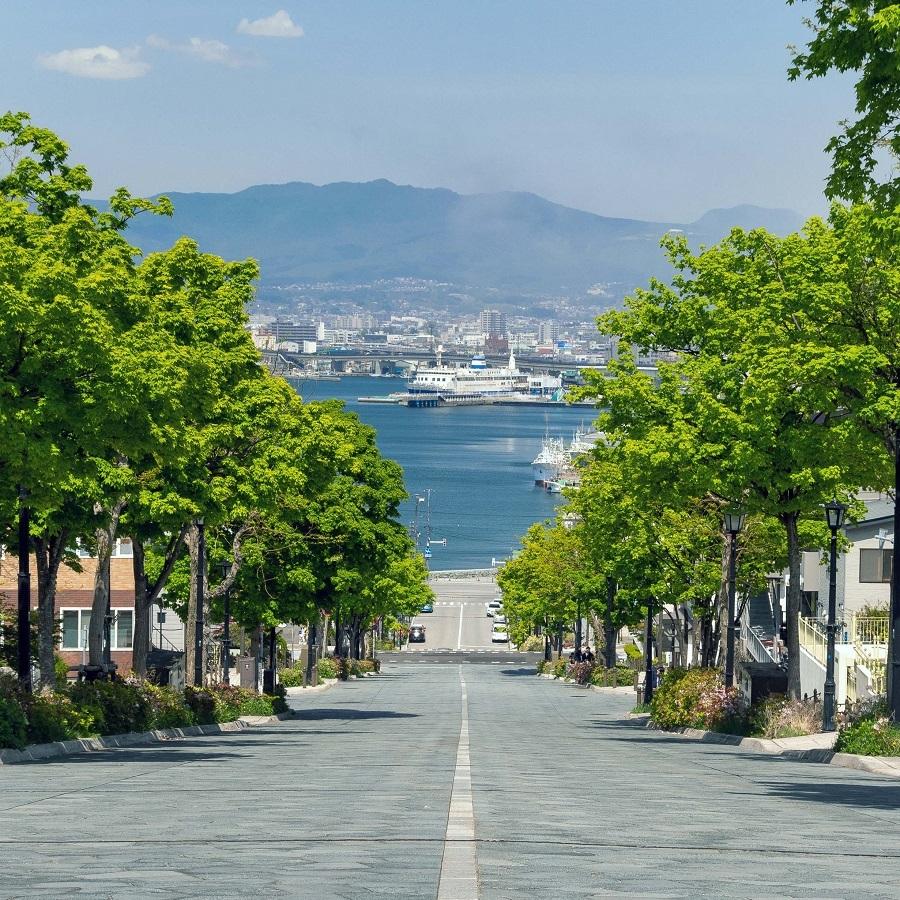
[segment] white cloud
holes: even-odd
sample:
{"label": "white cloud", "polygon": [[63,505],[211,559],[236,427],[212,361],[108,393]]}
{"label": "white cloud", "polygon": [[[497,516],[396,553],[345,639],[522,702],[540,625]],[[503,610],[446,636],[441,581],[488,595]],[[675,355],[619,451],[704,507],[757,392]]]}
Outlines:
{"label": "white cloud", "polygon": [[295,24],[287,11],[279,10],[271,16],[251,21],[245,18],[241,20],[237,27],[238,33],[264,37],[295,38],[304,36],[303,30],[299,25]]}
{"label": "white cloud", "polygon": [[91,48],[76,48],[38,56],[38,62],[45,68],[66,73],[78,77],[115,80],[138,78],[146,74],[150,69],[150,65],[140,59],[140,47],[124,48],[120,50],[104,45]]}
{"label": "white cloud", "polygon": [[236,52],[226,44],[216,39],[207,39],[192,37],[185,43],[172,42],[165,38],[157,35],[150,35],[147,39],[148,46],[158,49],[180,52],[191,55],[205,62],[217,63],[232,67],[237,67],[250,64],[249,60]]}

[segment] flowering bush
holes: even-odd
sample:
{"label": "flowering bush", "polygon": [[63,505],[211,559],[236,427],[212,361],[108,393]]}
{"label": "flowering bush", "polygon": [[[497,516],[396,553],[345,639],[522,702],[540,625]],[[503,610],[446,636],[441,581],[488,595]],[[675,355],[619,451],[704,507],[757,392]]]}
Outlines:
{"label": "flowering bush", "polygon": [[563,659],[559,659],[552,665],[552,672],[555,678],[561,678],[566,677],[568,662],[564,657]]}
{"label": "flowering bush", "polygon": [[518,649],[524,652],[538,652],[544,650],[545,642],[545,638],[537,635],[529,635],[523,640]]}
{"label": "flowering bush", "polygon": [[691,727],[701,729],[742,733],[746,730],[746,705],[739,689],[724,687],[719,669],[693,669],[689,670],[673,668],[667,671],[661,684],[654,693],[651,704],[652,720],[661,728]]}
{"label": "flowering bush", "polygon": [[140,732],[148,730],[152,723],[152,706],[142,683],[118,680],[85,682],[72,685],[68,690],[68,695],[76,706],[80,707],[92,715],[100,734],[121,734],[131,732]]}
{"label": "flowering bush", "polygon": [[151,705],[151,729],[160,729],[186,727],[195,724],[194,715],[186,700],[185,693],[174,688],[157,686],[146,682],[142,687]]}
{"label": "flowering bush", "polygon": [[566,672],[566,677],[570,678],[580,685],[587,685],[590,681],[595,667],[593,662],[570,662],[567,667]]}
{"label": "flowering bush", "polygon": [[789,699],[775,694],[753,705],[749,715],[750,732],[754,735],[771,739],[800,736],[817,733],[822,727],[821,707],[811,703]]}

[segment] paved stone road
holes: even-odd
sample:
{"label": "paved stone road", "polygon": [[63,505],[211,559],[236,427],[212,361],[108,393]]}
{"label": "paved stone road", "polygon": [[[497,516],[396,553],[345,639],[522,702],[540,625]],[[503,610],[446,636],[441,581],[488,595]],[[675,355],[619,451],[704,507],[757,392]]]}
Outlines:
{"label": "paved stone road", "polygon": [[[513,664],[487,664],[396,664],[383,677],[350,683],[297,700],[298,718],[281,725],[219,738],[196,738],[175,746],[138,748],[0,769],[0,897],[174,897],[437,898],[443,862],[477,863],[479,898],[649,897],[900,897],[900,785],[872,775],[754,755],[652,733],[623,720],[631,700],[538,679]],[[460,743],[462,683],[467,689],[468,741]],[[475,852],[468,854],[466,816],[474,809]],[[451,788],[456,812],[447,839]]]}

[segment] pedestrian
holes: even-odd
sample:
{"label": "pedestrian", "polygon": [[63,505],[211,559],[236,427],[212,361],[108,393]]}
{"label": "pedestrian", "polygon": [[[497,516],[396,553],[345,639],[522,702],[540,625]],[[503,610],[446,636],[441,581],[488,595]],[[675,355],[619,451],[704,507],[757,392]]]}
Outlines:
{"label": "pedestrian", "polygon": [[583,657],[584,661],[592,663],[595,661],[595,657],[589,646],[586,652]]}

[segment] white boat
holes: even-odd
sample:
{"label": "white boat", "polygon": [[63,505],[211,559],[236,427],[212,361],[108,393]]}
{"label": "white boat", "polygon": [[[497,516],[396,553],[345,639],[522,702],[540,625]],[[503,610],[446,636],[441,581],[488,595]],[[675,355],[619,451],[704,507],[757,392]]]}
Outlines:
{"label": "white boat", "polygon": [[602,438],[602,434],[598,432],[585,431],[581,429],[574,433],[572,441],[567,447],[564,440],[545,436],[539,453],[532,463],[532,471],[535,484],[546,488],[552,493],[560,493],[563,487],[576,485],[579,480],[576,465],[576,460],[593,449],[594,445]]}
{"label": "white boat", "polygon": [[489,367],[483,355],[474,356],[469,366],[457,368],[441,365],[440,352],[436,367],[416,370],[409,382],[406,405],[415,407],[428,406],[488,403],[496,399],[529,394],[529,376],[517,369],[514,354],[510,353],[508,367]]}

